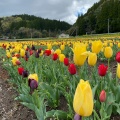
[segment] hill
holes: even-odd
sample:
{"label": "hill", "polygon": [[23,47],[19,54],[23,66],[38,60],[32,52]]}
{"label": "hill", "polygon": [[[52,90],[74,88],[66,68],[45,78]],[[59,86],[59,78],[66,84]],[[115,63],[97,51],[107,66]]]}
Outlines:
{"label": "hill", "polygon": [[109,32],[113,33],[116,32],[120,32],[120,0],[100,0],[99,2],[94,4],[91,8],[88,9],[87,13],[83,15],[79,15],[78,18],[75,23],[69,31],[70,33],[70,30],[75,28],[77,27],[78,34],[81,35],[88,33],[89,34],[94,33],[98,34],[101,33],[105,33]]}
{"label": "hill", "polygon": [[60,33],[65,31],[71,27],[71,25],[63,21],[59,21],[55,20],[46,19],[32,15],[22,14],[24,15],[15,15],[7,17],[1,18],[0,19],[0,36],[6,35],[4,36],[9,36],[9,38],[12,38],[14,36],[18,38],[25,38],[36,37],[34,38],[39,37],[53,37]]}

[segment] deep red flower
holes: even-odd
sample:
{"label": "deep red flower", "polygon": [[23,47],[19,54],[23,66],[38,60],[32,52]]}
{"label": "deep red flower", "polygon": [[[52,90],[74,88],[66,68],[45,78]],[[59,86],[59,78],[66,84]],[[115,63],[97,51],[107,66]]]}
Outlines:
{"label": "deep red flower", "polygon": [[44,53],[47,57],[48,56],[51,54],[51,50],[45,50]]}
{"label": "deep red flower", "polygon": [[27,70],[23,70],[22,75],[25,79],[26,76],[27,78],[29,74]]}
{"label": "deep red flower", "polygon": [[106,94],[105,90],[102,90],[99,97],[100,102],[105,102],[106,100]]}
{"label": "deep red flower", "polygon": [[108,66],[103,65],[105,64],[100,64],[98,67],[98,74],[101,76],[105,76],[108,68]]}
{"label": "deep red flower", "polygon": [[54,53],[52,57],[52,58],[54,61],[58,59],[58,54],[56,53]]}
{"label": "deep red flower", "polygon": [[69,59],[68,58],[64,58],[64,65],[67,66],[69,65]]}
{"label": "deep red flower", "polygon": [[19,67],[18,69],[18,73],[21,75],[23,74],[21,73],[25,70],[24,69],[23,67]]}
{"label": "deep red flower", "polygon": [[20,54],[18,54],[14,55],[18,58],[20,58]]}
{"label": "deep red flower", "polygon": [[71,75],[77,74],[76,73],[76,66],[73,64],[69,64],[68,69]]}
{"label": "deep red flower", "polygon": [[38,82],[37,81],[32,79],[29,84],[30,88],[33,90],[37,88],[38,86]]}
{"label": "deep red flower", "polygon": [[116,53],[116,60],[119,64],[120,63],[120,51]]}

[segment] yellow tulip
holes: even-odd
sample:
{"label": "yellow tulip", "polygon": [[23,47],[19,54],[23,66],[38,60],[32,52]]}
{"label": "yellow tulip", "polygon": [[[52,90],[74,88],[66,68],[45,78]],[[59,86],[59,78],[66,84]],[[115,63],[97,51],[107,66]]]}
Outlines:
{"label": "yellow tulip", "polygon": [[66,49],[65,48],[65,45],[61,45],[60,48],[62,50]]}
{"label": "yellow tulip", "polygon": [[110,47],[113,47],[113,43],[110,43]]}
{"label": "yellow tulip", "polygon": [[120,79],[120,63],[118,63],[117,66],[117,73],[116,73],[118,78]]}
{"label": "yellow tulip", "polygon": [[51,44],[47,44],[47,47],[50,51],[52,49],[52,45]]}
{"label": "yellow tulip", "polygon": [[26,50],[22,49],[20,51],[20,56],[23,57],[25,56],[25,51]]}
{"label": "yellow tulip", "polygon": [[102,48],[103,45],[101,41],[96,41],[92,42],[92,48],[91,48],[93,53],[94,53],[98,54]]}
{"label": "yellow tulip", "polygon": [[61,50],[60,49],[56,49],[54,53],[57,53],[57,55],[61,54]]}
{"label": "yellow tulip", "polygon": [[88,81],[83,81],[85,80],[81,79],[77,86],[74,97],[73,104],[74,111],[81,116],[90,116],[92,114],[93,108],[93,97],[91,87]]}
{"label": "yellow tulip", "polygon": [[16,57],[12,57],[12,60],[11,60],[13,64],[13,65],[17,65],[16,62],[16,61],[20,60]]}
{"label": "yellow tulip", "polygon": [[108,58],[112,57],[113,53],[113,51],[111,47],[105,47],[104,51],[104,55],[107,59]]}
{"label": "yellow tulip", "polygon": [[60,62],[64,62],[65,55],[64,54],[60,54],[59,56],[59,60]]}
{"label": "yellow tulip", "polygon": [[84,44],[76,44],[73,49],[74,54],[73,59],[75,64],[81,66],[83,65],[88,55],[88,52],[86,50],[86,45]]}
{"label": "yellow tulip", "polygon": [[88,63],[90,66],[94,66],[95,65],[97,61],[97,57],[96,53],[90,53],[88,57]]}
{"label": "yellow tulip", "polygon": [[120,48],[120,43],[118,43],[118,48]]}
{"label": "yellow tulip", "polygon": [[32,79],[38,81],[38,75],[36,74],[30,74],[28,77],[28,79]]}
{"label": "yellow tulip", "polygon": [[9,59],[11,56],[10,52],[7,52],[6,55]]}

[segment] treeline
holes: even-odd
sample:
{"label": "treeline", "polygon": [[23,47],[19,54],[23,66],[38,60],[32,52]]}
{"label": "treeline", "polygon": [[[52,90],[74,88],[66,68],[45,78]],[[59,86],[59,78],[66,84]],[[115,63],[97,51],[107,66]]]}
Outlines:
{"label": "treeline", "polygon": [[55,20],[46,19],[32,15],[22,14],[24,15],[15,15],[7,17],[1,18],[0,19],[0,36],[8,36],[10,38],[14,37],[19,38],[27,38],[34,37],[32,38],[43,37],[54,37],[59,34],[65,31],[71,27],[71,25],[63,21],[59,21]]}
{"label": "treeline", "polygon": [[[79,15],[77,20],[75,24],[73,25],[78,27],[78,34],[82,35],[88,33],[88,34],[97,33],[97,34],[102,33],[107,33],[108,31],[112,33],[116,32],[120,32],[120,0],[100,0],[99,2],[94,4],[91,8],[90,7],[85,15]],[[109,25],[109,29],[108,27]]]}

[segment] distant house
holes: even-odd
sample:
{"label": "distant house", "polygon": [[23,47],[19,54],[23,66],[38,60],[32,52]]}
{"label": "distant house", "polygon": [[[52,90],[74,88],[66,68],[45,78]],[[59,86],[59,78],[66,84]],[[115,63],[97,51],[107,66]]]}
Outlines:
{"label": "distant house", "polygon": [[65,34],[63,33],[58,36],[60,38],[69,38],[69,34]]}

